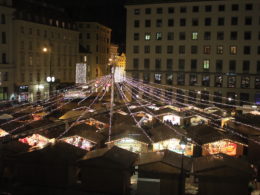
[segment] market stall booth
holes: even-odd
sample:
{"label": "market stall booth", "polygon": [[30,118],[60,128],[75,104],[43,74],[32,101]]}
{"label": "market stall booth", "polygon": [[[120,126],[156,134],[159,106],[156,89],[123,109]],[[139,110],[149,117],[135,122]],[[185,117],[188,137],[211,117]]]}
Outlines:
{"label": "market stall booth", "polygon": [[197,194],[204,195],[229,195],[233,194],[238,195],[244,195],[249,194],[248,189],[248,184],[252,176],[252,170],[249,163],[244,160],[240,158],[236,158],[223,154],[218,154],[216,155],[212,155],[198,158],[194,159],[193,165],[195,177],[197,177],[199,185],[199,193]]}
{"label": "market stall booth", "polygon": [[68,137],[63,138],[62,141],[85,150],[89,151],[94,147],[96,143],[94,142],[79,136],[75,135],[74,136]]}
{"label": "market stall booth", "polygon": [[[181,154],[182,152],[181,146],[180,145],[180,141],[182,137],[181,135],[185,135],[186,133],[187,132],[183,129],[177,127],[171,128],[168,126],[163,125],[165,124],[160,123],[150,129],[152,136],[152,140],[153,138],[154,143],[152,143],[153,149],[153,151],[158,151],[167,149],[167,150]],[[187,156],[192,156],[193,154],[193,144],[190,142],[188,142],[185,148],[184,154]]]}
{"label": "market stall booth", "polygon": [[161,150],[163,151],[150,152],[141,154],[136,164],[138,173],[137,184],[137,194],[140,195],[179,195],[180,178],[182,157],[183,157],[183,169],[186,173],[190,172],[192,163],[192,159],[188,157],[172,152],[168,150]]}
{"label": "market stall booth", "polygon": [[46,145],[50,143],[54,143],[56,141],[53,139],[49,139],[39,134],[33,134],[33,135],[25,137],[26,138],[21,138],[18,140],[22,143],[27,144],[32,147],[37,148],[42,148],[46,146]]}
{"label": "market stall booth", "polygon": [[148,151],[148,147],[149,143],[151,143],[150,139],[144,134],[143,130],[136,126],[123,125],[121,124],[122,125],[117,125],[112,129],[113,133],[110,140],[106,142],[107,145],[110,149],[112,146],[116,146],[127,150],[133,152],[137,153],[146,152]]}
{"label": "market stall booth", "polygon": [[[56,142],[45,147],[41,149],[37,149],[27,152],[21,153],[12,157],[8,161],[8,165],[11,170],[13,180],[18,184],[22,186],[27,185],[32,187],[35,186],[51,187],[58,188],[63,187],[68,188],[76,184],[77,180],[77,174],[78,170],[75,164],[76,161],[85,155],[86,151],[67,143],[60,141]],[[32,194],[38,194],[37,190],[34,192],[29,192]]]}
{"label": "market stall booth", "polygon": [[133,169],[134,163],[137,157],[137,154],[131,152],[115,146],[111,148],[106,148],[95,150],[89,152],[77,163],[80,168],[80,181],[82,189],[89,192],[102,193],[117,195],[124,195],[129,194],[130,190],[130,178],[133,173]]}

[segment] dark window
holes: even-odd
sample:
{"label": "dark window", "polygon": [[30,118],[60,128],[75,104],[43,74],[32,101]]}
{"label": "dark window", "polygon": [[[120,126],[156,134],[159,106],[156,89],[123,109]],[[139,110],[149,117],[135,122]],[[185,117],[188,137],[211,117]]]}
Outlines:
{"label": "dark window", "polygon": [[223,17],[219,18],[218,19],[218,24],[219,26],[223,26],[224,25],[224,21],[225,21]]}
{"label": "dark window", "polygon": [[232,4],[232,11],[238,11],[239,9],[239,5],[237,4]]}
{"label": "dark window", "polygon": [[150,59],[146,59],[148,58],[144,59],[144,69],[150,69]]}
{"label": "dark window", "polygon": [[222,87],[223,80],[223,76],[221,75],[216,75],[215,78],[215,87]]}
{"label": "dark window", "polygon": [[173,60],[171,59],[167,59],[166,63],[167,69],[168,70],[172,70],[173,68]]}
{"label": "dark window", "polygon": [[174,33],[172,32],[168,32],[167,36],[167,40],[174,40]]}
{"label": "dark window", "polygon": [[4,14],[1,14],[1,24],[6,24],[6,18]]}
{"label": "dark window", "polygon": [[180,9],[180,13],[186,13],[187,12],[187,8],[185,7],[181,7]]}
{"label": "dark window", "polygon": [[197,46],[193,45],[191,47],[191,53],[193,54],[197,54],[198,50],[197,48],[199,48]]}
{"label": "dark window", "polygon": [[249,88],[250,84],[250,77],[248,76],[242,76],[241,79],[241,88]]}
{"label": "dark window", "polygon": [[[8,81],[8,72],[4,72],[3,75],[3,81]],[[41,80],[36,80],[39,81]]]}
{"label": "dark window", "polygon": [[204,32],[204,40],[210,40],[211,38],[211,32]]}
{"label": "dark window", "polygon": [[134,27],[139,27],[140,23],[139,20],[135,20],[134,23]]}
{"label": "dark window", "polygon": [[2,64],[6,64],[7,63],[6,54],[4,53],[2,53]]}
{"label": "dark window", "polygon": [[155,59],[155,69],[157,70],[161,69],[161,59]]}
{"label": "dark window", "polygon": [[197,18],[193,18],[192,21],[192,26],[198,26],[199,24],[199,20]]}
{"label": "dark window", "polygon": [[[184,91],[179,89],[177,89],[176,93],[177,91],[176,100],[178,102],[179,102],[183,103],[184,101]],[[183,83],[183,85],[184,85],[184,84]]]}
{"label": "dark window", "polygon": [[150,53],[150,46],[146,45],[145,47],[144,45],[144,53]]}
{"label": "dark window", "polygon": [[222,72],[223,66],[223,60],[216,60],[216,72]]}
{"label": "dark window", "polygon": [[167,52],[168,54],[172,54],[173,52],[173,46],[172,45],[168,45],[167,48]]}
{"label": "dark window", "polygon": [[184,45],[180,45],[179,48],[179,54],[185,54],[185,46]]}
{"label": "dark window", "polygon": [[203,53],[206,54],[210,54],[211,48],[211,47],[207,45],[208,46],[203,46]]}
{"label": "dark window", "polygon": [[251,40],[251,32],[250,31],[246,31],[245,33],[244,31],[244,40]]}
{"label": "dark window", "polygon": [[193,6],[192,9],[193,12],[199,12],[199,6]]}
{"label": "dark window", "polygon": [[162,53],[162,47],[157,45],[156,47],[155,45],[155,53],[159,54]]}
{"label": "dark window", "polygon": [[236,98],[236,93],[232,92],[227,92],[227,99],[228,97],[227,102],[229,104],[233,104],[233,106],[236,102],[235,100]]}
{"label": "dark window", "polygon": [[162,8],[157,8],[156,11],[157,14],[162,14],[163,10]]}
{"label": "dark window", "polygon": [[145,27],[151,27],[151,20],[145,20]]}
{"label": "dark window", "polygon": [[257,73],[260,73],[260,61],[257,61],[257,68],[256,69]]}
{"label": "dark window", "polygon": [[192,59],[191,62],[191,71],[196,71],[197,67],[197,60],[196,59]]}
{"label": "dark window", "polygon": [[135,15],[139,15],[140,13],[140,9],[134,9],[134,13]]}
{"label": "dark window", "polygon": [[139,40],[139,33],[134,33],[134,40]]}
{"label": "dark window", "polygon": [[179,70],[184,70],[185,68],[185,60],[183,59],[179,59],[179,61],[177,62],[179,62],[178,66]]}
{"label": "dark window", "polygon": [[212,7],[210,5],[206,5],[205,8],[206,13],[207,12],[211,12],[212,11]]}
{"label": "dark window", "polygon": [[255,77],[255,87],[256,89],[260,89],[260,77],[258,76],[259,77]]}
{"label": "dark window", "polygon": [[257,54],[260,54],[260,46],[258,46],[257,49]]}
{"label": "dark window", "polygon": [[217,40],[224,40],[224,32],[217,32]]}
{"label": "dark window", "polygon": [[237,35],[238,35],[237,31],[232,31],[230,34],[230,40],[237,40]]}
{"label": "dark window", "polygon": [[137,45],[133,46],[133,53],[137,54],[138,52],[139,54],[139,46],[135,46]]}
{"label": "dark window", "polygon": [[231,17],[231,25],[238,25],[238,17]]}
{"label": "dark window", "polygon": [[197,93],[193,90],[189,90],[188,97],[188,103],[191,104],[195,102],[196,101]]}
{"label": "dark window", "polygon": [[203,102],[207,103],[209,100],[209,92],[207,91],[202,91],[201,94],[201,102]]}
{"label": "dark window", "polygon": [[253,5],[251,4],[246,4],[245,7],[246,10],[252,10],[253,9]]}
{"label": "dark window", "polygon": [[186,35],[185,32],[180,32],[179,35],[179,40],[185,40],[186,39]]}
{"label": "dark window", "polygon": [[6,44],[6,33],[4,32],[2,32],[2,42],[1,40],[2,44]]}
{"label": "dark window", "polygon": [[234,60],[230,60],[229,63],[229,72],[235,72],[236,70],[236,61]]}
{"label": "dark window", "polygon": [[202,75],[202,86],[208,86],[206,87],[210,86],[210,75],[206,74]]}
{"label": "dark window", "polygon": [[151,14],[151,8],[146,8],[145,10],[145,14]]}
{"label": "dark window", "polygon": [[249,103],[247,103],[249,100],[249,94],[247,93],[240,93],[240,105],[242,105],[246,103],[247,104]]}
{"label": "dark window", "polygon": [[250,61],[246,60],[245,60],[243,62],[243,71],[244,73],[248,73],[250,68]]}
{"label": "dark window", "polygon": [[135,69],[139,69],[139,59],[135,58],[133,60],[133,68]]}
{"label": "dark window", "polygon": [[205,18],[204,25],[206,26],[210,26],[211,24],[211,18]]}
{"label": "dark window", "polygon": [[190,83],[189,81],[190,86],[193,86],[197,84],[197,74],[190,74]]}
{"label": "dark window", "polygon": [[251,52],[251,47],[249,46],[244,46],[244,53],[245,55],[249,55]]}
{"label": "dark window", "polygon": [[252,17],[245,17],[245,25],[252,25]]}
{"label": "dark window", "polygon": [[143,82],[145,83],[149,83],[150,81],[150,74],[148,73],[143,73]]}
{"label": "dark window", "polygon": [[168,13],[174,13],[174,7],[169,7],[168,9]]}
{"label": "dark window", "polygon": [[225,5],[219,5],[218,8],[219,11],[225,11]]}
{"label": "dark window", "polygon": [[162,27],[162,20],[161,19],[157,19],[156,22],[156,27]]}
{"label": "dark window", "polygon": [[174,26],[174,20],[172,19],[168,19],[168,26],[170,27]]}
{"label": "dark window", "polygon": [[180,20],[180,26],[185,26],[186,24],[186,19],[182,18]]}
{"label": "dark window", "polygon": [[177,85],[185,85],[185,74],[183,73],[178,73],[177,76]]}
{"label": "dark window", "polygon": [[228,76],[227,80],[228,78],[227,87],[230,88],[235,88],[236,86],[236,77],[234,76]]}
{"label": "dark window", "polygon": [[220,92],[214,92],[214,94],[213,101],[218,103],[222,103],[222,93]]}

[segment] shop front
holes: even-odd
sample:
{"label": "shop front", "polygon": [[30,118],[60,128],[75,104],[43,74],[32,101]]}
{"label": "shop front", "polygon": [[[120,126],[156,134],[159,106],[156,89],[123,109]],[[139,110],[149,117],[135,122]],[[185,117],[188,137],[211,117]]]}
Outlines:
{"label": "shop front", "polygon": [[21,86],[19,86],[18,89],[18,101],[21,102],[25,102],[29,101],[29,86],[25,85]]}
{"label": "shop front", "polygon": [[[164,140],[153,144],[153,151],[158,151],[167,149],[174,152],[181,154],[182,154],[182,149],[180,143],[180,139],[172,138],[173,139]],[[189,143],[186,146],[184,154],[186,156],[192,156],[193,154],[193,144]]]}

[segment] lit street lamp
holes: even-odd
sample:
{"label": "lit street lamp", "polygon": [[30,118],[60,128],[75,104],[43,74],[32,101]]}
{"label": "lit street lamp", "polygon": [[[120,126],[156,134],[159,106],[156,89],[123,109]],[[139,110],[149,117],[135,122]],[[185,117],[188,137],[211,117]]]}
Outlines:
{"label": "lit street lamp", "polygon": [[185,177],[184,164],[183,160],[184,162],[184,154],[187,143],[187,141],[185,137],[182,137],[179,143],[180,146],[182,150],[181,159],[181,170],[179,182],[179,195],[184,195],[185,193]]}
{"label": "lit street lamp", "polygon": [[46,80],[49,85],[49,97],[50,97],[52,89],[52,83],[56,82],[55,81],[55,78],[52,74],[52,62],[51,49],[46,47],[45,47],[41,50],[45,53],[49,53],[50,54],[50,58],[49,71],[49,76],[47,76]]}

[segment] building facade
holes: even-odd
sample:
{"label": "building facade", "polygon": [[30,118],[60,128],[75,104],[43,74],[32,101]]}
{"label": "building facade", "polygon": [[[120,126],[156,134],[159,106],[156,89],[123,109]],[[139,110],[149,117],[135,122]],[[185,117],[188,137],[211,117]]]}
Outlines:
{"label": "building facade", "polygon": [[95,22],[77,22],[77,26],[79,33],[80,31],[79,38],[79,42],[82,47],[86,49],[85,55],[87,59],[88,80],[89,79],[94,79],[94,78],[106,75],[108,71],[109,51],[111,38],[111,29],[105,26]]}
{"label": "building facade", "polygon": [[13,50],[13,41],[12,37],[13,31],[12,19],[14,11],[15,11],[12,7],[12,3],[10,0],[8,1],[0,0],[0,54],[0,100],[7,99],[8,99],[8,97],[13,95],[14,87],[13,83],[14,75],[14,69]]}
{"label": "building facade", "polygon": [[126,48],[127,64],[126,68],[129,75],[136,79],[154,83],[161,84],[167,89],[174,92],[173,98],[178,97],[180,101],[193,101],[187,96],[197,98],[205,102],[212,101],[231,104],[244,104],[248,101],[260,104],[260,11],[260,2],[256,0],[241,1],[241,0],[206,0],[183,1],[179,0],[155,1],[129,0],[126,6],[127,12],[127,33],[126,37],[127,43]]}

